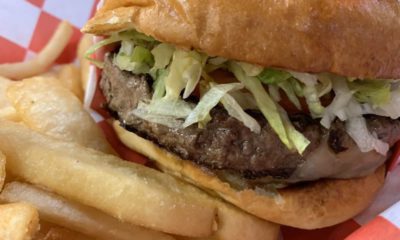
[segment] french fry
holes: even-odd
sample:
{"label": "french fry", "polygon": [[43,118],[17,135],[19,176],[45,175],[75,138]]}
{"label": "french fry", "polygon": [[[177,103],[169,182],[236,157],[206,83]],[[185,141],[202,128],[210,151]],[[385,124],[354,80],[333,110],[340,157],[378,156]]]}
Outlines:
{"label": "french fry", "polygon": [[35,130],[53,137],[69,141],[76,142],[84,146],[108,153],[113,153],[113,151],[100,129],[88,113],[84,110],[80,101],[69,91],[57,83],[55,79],[39,77],[26,79],[13,85],[8,88],[7,95],[21,119],[26,125]]}
{"label": "french fry", "polygon": [[66,228],[74,230],[96,238],[97,239],[129,240],[133,238],[144,240],[172,240],[173,238],[163,233],[150,230],[129,224],[123,223],[114,218],[99,211],[93,208],[76,203],[70,201],[53,193],[44,190],[25,183],[15,182],[7,184],[0,196],[0,201],[5,202],[18,202],[22,201],[30,203],[38,209],[41,218],[49,222],[57,224]]}
{"label": "french fry", "polygon": [[77,56],[78,56],[80,64],[81,75],[81,79],[82,89],[86,90],[87,83],[89,79],[89,75],[90,61],[84,57],[86,52],[90,47],[93,43],[92,40],[93,36],[89,34],[84,34],[81,39],[78,46]]}
{"label": "french fry", "polygon": [[205,237],[211,235],[215,228],[215,206],[202,201],[203,192],[168,175],[144,166],[122,160],[114,156],[105,154],[70,142],[63,142],[31,130],[22,124],[6,121],[0,121],[0,149],[7,157],[8,161],[6,167],[10,173],[29,182],[43,186],[62,196],[98,209],[113,216],[122,221],[173,234],[194,237]]}
{"label": "french fry", "polygon": [[86,236],[82,234],[59,226],[42,220],[40,220],[40,229],[38,233],[34,236],[33,240],[91,240],[91,238]]}
{"label": "french fry", "polygon": [[71,230],[63,228],[57,227],[53,227],[55,228],[51,228],[43,238],[37,239],[35,240],[90,240],[91,238],[85,236],[79,233],[71,231]]}
{"label": "french fry", "polygon": [[58,75],[58,78],[63,86],[70,90],[77,97],[82,101],[83,97],[83,91],[81,82],[80,69],[81,68],[79,68],[73,64],[67,64],[60,67]]}
{"label": "french fry", "polygon": [[37,56],[37,57],[29,61],[22,62],[18,63],[12,63],[0,64],[0,76],[2,76],[13,79],[21,79],[31,77],[45,72],[53,63],[63,51],[70,39],[73,33],[72,26],[68,22],[64,21],[59,24],[59,25],[56,31],[50,40]]}
{"label": "french fry", "polygon": [[38,77],[51,78],[58,82],[57,80],[60,70],[55,67],[56,68],[51,68],[50,70],[43,73],[39,75],[35,76],[32,77]]}
{"label": "french fry", "polygon": [[18,116],[15,109],[11,103],[10,102],[6,95],[7,88],[11,85],[15,83],[11,80],[1,77],[0,78],[0,118],[9,120],[16,121],[18,120]]}
{"label": "french fry", "polygon": [[5,240],[24,240],[31,239],[38,230],[39,228],[39,219],[37,210],[32,206],[26,203],[14,203],[10,204],[0,205],[0,239]]}

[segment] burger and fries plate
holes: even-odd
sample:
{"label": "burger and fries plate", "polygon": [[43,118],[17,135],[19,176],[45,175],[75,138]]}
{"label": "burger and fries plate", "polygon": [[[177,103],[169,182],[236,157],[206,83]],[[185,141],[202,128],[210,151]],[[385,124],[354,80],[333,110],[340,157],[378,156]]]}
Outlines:
{"label": "burger and fries plate", "polygon": [[[72,27],[65,21],[60,24],[44,49],[33,59],[22,63],[0,64],[0,239],[8,240],[31,239],[37,240],[98,239],[131,239],[150,240],[154,239],[177,240],[242,240],[279,239],[280,225],[247,213],[219,198],[218,194],[246,209],[238,200],[256,201],[263,203],[265,199],[253,197],[253,193],[235,193],[224,185],[219,192],[205,189],[208,184],[212,187],[221,183],[200,173],[191,165],[181,164],[177,157],[124,130],[117,121],[109,122],[124,143],[128,146],[146,154],[159,162],[150,167],[122,160],[108,142],[102,131],[85,108],[84,97],[91,65],[85,56],[92,43],[92,35],[83,34],[77,53],[79,64],[53,65],[68,43],[72,35]],[[356,182],[378,190],[384,171],[381,167],[376,177],[372,175]],[[299,208],[298,201],[289,199],[284,205],[279,201],[279,194],[270,199],[272,205],[281,207],[280,212]],[[202,179],[204,188],[198,188],[191,178],[193,174]],[[300,191],[299,196],[308,198],[318,208],[318,197],[312,199]],[[359,200],[344,196],[336,202]],[[130,146],[131,142],[141,143],[140,147]],[[169,162],[162,163],[162,158],[168,158]],[[335,196],[348,192],[337,191]],[[313,225],[311,220],[303,226]],[[288,220],[294,213],[288,213]]]}

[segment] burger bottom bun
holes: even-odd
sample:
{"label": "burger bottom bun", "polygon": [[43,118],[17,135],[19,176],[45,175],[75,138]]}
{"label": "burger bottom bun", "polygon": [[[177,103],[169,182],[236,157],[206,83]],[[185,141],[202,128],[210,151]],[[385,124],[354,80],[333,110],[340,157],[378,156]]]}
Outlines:
{"label": "burger bottom bun", "polygon": [[355,179],[343,180],[321,180],[279,190],[279,194],[273,195],[262,194],[252,190],[237,191],[208,171],[202,169],[190,161],[181,159],[177,156],[157,146],[156,144],[122,128],[118,121],[114,121],[114,128],[122,142],[128,147],[142,154],[155,161],[158,167],[163,171],[181,178],[202,188],[211,194],[219,196],[242,209],[263,219],[284,225],[305,229],[313,229],[327,227],[344,221],[353,217],[359,213],[371,203],[379,189],[383,185],[385,174],[385,166],[381,167],[374,173],[365,177]]}

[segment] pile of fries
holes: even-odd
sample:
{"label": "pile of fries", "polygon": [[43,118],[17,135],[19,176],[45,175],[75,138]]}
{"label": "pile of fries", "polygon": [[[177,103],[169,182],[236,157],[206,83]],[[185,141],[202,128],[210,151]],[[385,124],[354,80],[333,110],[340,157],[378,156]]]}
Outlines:
{"label": "pile of fries", "polygon": [[[51,68],[55,60],[61,53],[67,44],[72,33],[71,26],[66,22],[62,22],[47,46],[38,54],[37,58],[27,62],[0,65],[0,128],[0,239],[47,239],[114,239],[118,240],[137,239],[143,240],[158,239],[263,239],[267,231],[269,236],[278,234],[278,226],[256,218],[209,196],[200,190],[171,176],[144,166],[121,160],[109,144],[98,126],[84,108],[82,103],[84,88],[89,70],[89,62],[82,56],[91,43],[90,36],[84,36],[78,50],[80,66],[70,64]],[[245,232],[246,226],[251,226],[251,232]]]}

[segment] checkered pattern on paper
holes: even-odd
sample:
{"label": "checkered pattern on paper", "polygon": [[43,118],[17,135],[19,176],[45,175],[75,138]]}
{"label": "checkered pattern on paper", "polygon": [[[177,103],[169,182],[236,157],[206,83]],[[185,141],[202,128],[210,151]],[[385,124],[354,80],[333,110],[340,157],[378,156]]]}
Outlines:
{"label": "checkered pattern on paper", "polygon": [[0,0],[0,63],[24,61],[33,57],[43,48],[51,37],[59,23],[63,20],[69,21],[73,27],[73,35],[70,42],[62,54],[56,61],[58,63],[67,63],[73,61],[76,57],[76,51],[78,42],[81,35],[80,29],[93,13],[99,0]]}

